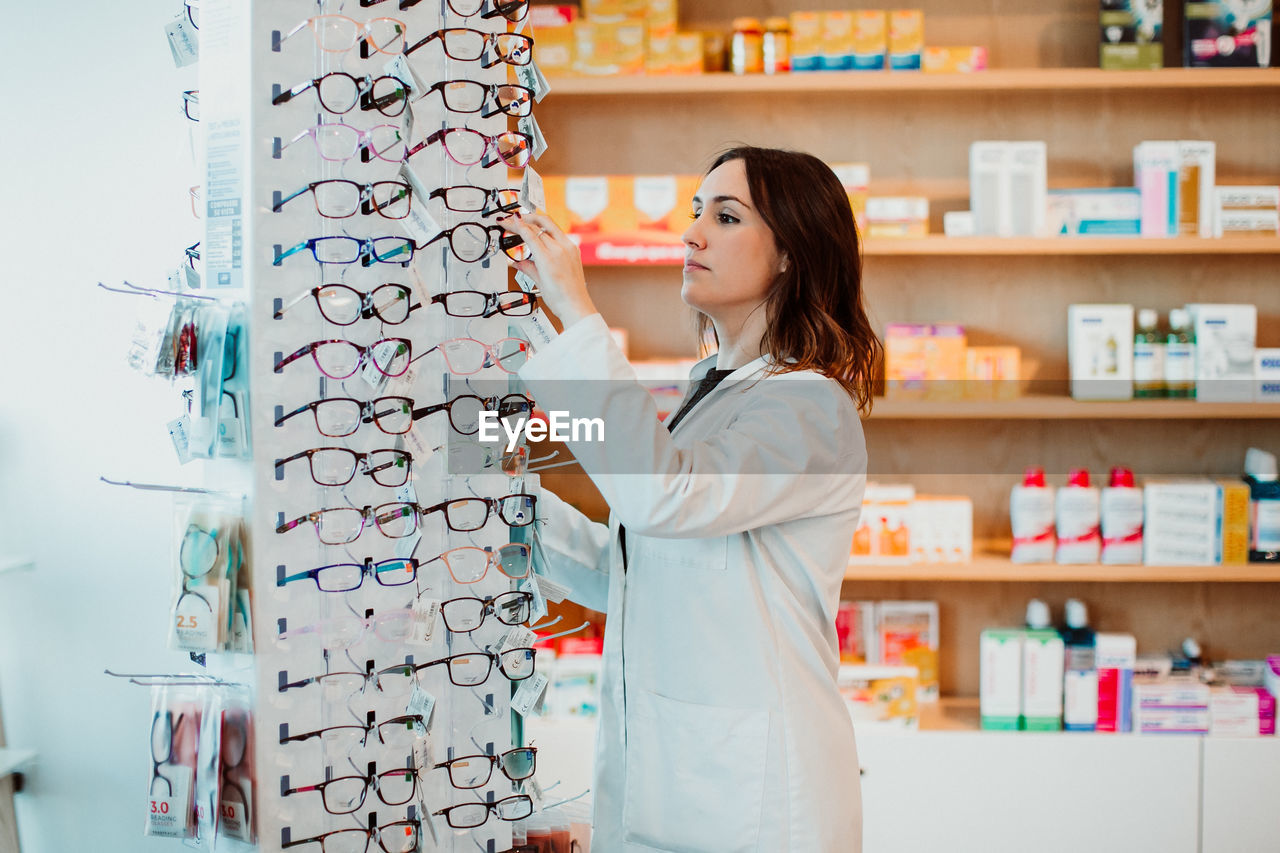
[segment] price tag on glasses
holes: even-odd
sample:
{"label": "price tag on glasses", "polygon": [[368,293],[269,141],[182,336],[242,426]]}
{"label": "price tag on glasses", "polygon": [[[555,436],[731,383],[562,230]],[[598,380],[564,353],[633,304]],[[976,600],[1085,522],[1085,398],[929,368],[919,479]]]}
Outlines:
{"label": "price tag on glasses", "polygon": [[536,160],[547,150],[547,144],[536,118],[531,114],[519,118],[518,123],[519,130],[528,135],[531,140],[531,159]]}
{"label": "price tag on glasses", "polygon": [[532,91],[535,102],[540,102],[551,89],[550,84],[533,59],[526,65],[516,67],[516,75],[520,83]]}
{"label": "price tag on glasses", "polygon": [[516,625],[511,627],[503,638],[496,653],[501,655],[508,651],[518,648],[531,648],[537,639],[537,635],[528,627]]}
{"label": "price tag on glasses", "polygon": [[544,673],[536,672],[523,681],[510,701],[510,707],[524,718],[537,715],[540,699],[548,682],[548,678]]}
{"label": "price tag on glasses", "polygon": [[429,728],[433,709],[436,701],[434,697],[415,682],[411,693],[406,712],[410,715],[421,715],[425,725]]}
{"label": "price tag on glasses", "polygon": [[525,166],[519,198],[521,206],[527,210],[535,212],[546,208],[546,199],[543,181],[541,177],[532,166]]}
{"label": "price tag on glasses", "polygon": [[166,35],[176,67],[184,67],[198,61],[198,32],[191,23],[184,7],[165,28]]}
{"label": "price tag on glasses", "polygon": [[441,606],[441,600],[433,598],[419,597],[415,602],[413,609],[414,615],[414,628],[410,641],[419,645],[430,645],[433,638]]}

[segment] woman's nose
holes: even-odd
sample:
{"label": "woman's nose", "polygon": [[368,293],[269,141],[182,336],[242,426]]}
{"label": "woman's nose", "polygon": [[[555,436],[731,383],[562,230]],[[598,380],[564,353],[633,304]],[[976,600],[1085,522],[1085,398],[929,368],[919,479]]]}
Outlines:
{"label": "woman's nose", "polygon": [[683,243],[690,248],[705,248],[706,244],[700,217],[693,220],[689,226],[683,233],[681,237]]}

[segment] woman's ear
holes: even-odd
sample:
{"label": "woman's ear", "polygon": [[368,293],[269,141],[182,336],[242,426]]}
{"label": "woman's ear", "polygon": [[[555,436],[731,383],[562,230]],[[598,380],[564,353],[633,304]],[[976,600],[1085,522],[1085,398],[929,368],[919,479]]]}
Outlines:
{"label": "woman's ear", "polygon": [[788,268],[789,264],[789,259],[785,251],[781,256],[778,271],[780,274],[785,272]]}

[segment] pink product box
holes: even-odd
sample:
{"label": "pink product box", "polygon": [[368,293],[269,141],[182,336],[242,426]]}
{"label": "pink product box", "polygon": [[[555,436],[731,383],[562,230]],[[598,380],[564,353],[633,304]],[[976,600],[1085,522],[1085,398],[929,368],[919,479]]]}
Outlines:
{"label": "pink product box", "polygon": [[1258,698],[1258,729],[1260,735],[1274,735],[1276,731],[1276,714],[1277,706],[1276,697],[1263,687],[1238,687],[1231,688],[1236,692],[1244,694],[1256,693]]}

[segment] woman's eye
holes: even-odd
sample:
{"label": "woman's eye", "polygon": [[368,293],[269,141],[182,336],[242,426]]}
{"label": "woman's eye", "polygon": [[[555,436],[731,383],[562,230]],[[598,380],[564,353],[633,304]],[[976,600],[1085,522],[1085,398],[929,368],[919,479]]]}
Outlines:
{"label": "woman's eye", "polygon": [[700,215],[699,211],[693,210],[688,215],[688,219],[696,221]]}
{"label": "woman's eye", "polygon": [[735,223],[739,220],[728,212],[722,212],[717,217],[719,222],[728,224],[729,223]]}

